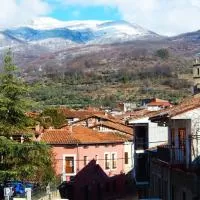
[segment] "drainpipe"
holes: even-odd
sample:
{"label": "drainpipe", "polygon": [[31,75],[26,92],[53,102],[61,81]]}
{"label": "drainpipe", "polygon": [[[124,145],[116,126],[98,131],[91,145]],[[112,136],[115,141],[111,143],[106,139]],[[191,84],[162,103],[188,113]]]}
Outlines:
{"label": "drainpipe", "polygon": [[79,144],[77,142],[76,146],[77,144],[77,171],[79,171],[79,151],[78,147],[79,149]]}

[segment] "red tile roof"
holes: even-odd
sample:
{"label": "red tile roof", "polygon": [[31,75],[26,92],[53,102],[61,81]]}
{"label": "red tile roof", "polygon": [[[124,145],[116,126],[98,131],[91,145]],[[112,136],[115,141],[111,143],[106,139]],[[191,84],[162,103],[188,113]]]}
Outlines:
{"label": "red tile roof", "polygon": [[146,105],[148,106],[159,106],[168,107],[172,105],[168,102],[151,102]]}
{"label": "red tile roof", "polygon": [[63,107],[59,109],[62,111],[66,118],[76,118],[83,119],[95,114],[96,114],[99,115],[97,114],[103,115],[106,113],[103,111],[97,110],[99,109],[90,108],[86,110],[75,110]]}
{"label": "red tile roof", "polygon": [[91,127],[90,128],[102,126],[115,130],[131,135],[133,135],[133,128],[128,127],[128,126],[116,123],[114,123],[109,121],[106,121],[99,123]]}
{"label": "red tile roof", "polygon": [[112,116],[113,115],[107,114],[103,113],[105,114],[92,114],[81,119],[75,122],[72,123],[74,124],[79,123],[81,121],[88,120],[86,119],[93,118],[99,118],[104,120],[113,122],[115,123],[124,124],[123,121],[117,118]]}
{"label": "red tile roof", "polygon": [[67,130],[66,126],[64,129],[55,129],[45,130],[45,131],[41,137],[41,141],[45,142],[49,144],[104,144],[108,143],[113,144],[118,143],[122,143],[131,139],[125,135],[121,135],[112,133],[100,133],[91,129],[85,127],[79,126],[69,126]]}
{"label": "red tile roof", "polygon": [[154,99],[149,103],[148,102],[147,106],[162,106],[167,107],[172,105],[169,103],[169,101],[156,98]]}
{"label": "red tile roof", "polygon": [[130,114],[130,116],[129,120],[133,120],[140,119],[146,117],[150,117],[160,112],[161,111],[150,111],[146,109],[142,109],[142,110],[135,111]]}
{"label": "red tile roof", "polygon": [[193,96],[195,97],[185,99],[183,102],[178,105],[172,107],[167,109],[163,110],[157,114],[154,115],[150,117],[150,119],[159,118],[163,116],[169,117],[173,117],[183,113],[200,107],[200,97],[197,97]]}

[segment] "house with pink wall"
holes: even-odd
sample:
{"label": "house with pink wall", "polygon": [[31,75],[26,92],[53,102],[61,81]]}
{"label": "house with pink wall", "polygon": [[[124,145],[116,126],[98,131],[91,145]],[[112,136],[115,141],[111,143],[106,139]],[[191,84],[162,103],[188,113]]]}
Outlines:
{"label": "house with pink wall", "polygon": [[124,173],[127,163],[128,159],[126,155],[124,146],[125,142],[132,140],[132,136],[126,135],[122,135],[111,133],[100,133],[94,130],[85,127],[79,126],[69,126],[62,129],[49,129],[44,131],[41,136],[41,141],[45,142],[51,145],[53,152],[55,156],[55,166],[56,174],[60,177],[62,181],[69,180],[73,177],[82,169],[92,160],[95,159],[97,164],[101,167],[108,176],[112,176]]}

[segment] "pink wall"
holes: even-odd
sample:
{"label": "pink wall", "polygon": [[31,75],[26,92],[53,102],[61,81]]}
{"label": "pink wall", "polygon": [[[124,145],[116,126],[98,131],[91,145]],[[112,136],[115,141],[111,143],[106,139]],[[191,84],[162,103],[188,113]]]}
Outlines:
{"label": "pink wall", "polygon": [[[86,146],[86,149],[82,146],[72,147],[66,146],[65,148],[63,144],[63,146],[53,146],[53,151],[55,155],[56,163],[55,168],[56,166],[56,171],[57,175],[61,175],[63,171],[63,155],[66,154],[71,155],[75,155],[77,161],[75,162],[76,166],[75,168],[76,172],[76,173],[81,170],[84,166],[84,156],[88,156],[88,162],[93,159],[95,159],[95,158],[97,154],[98,158],[97,162],[106,173],[107,174],[111,176],[119,174],[124,171],[124,145],[122,144],[118,144],[114,145],[108,144],[110,145],[94,145]],[[105,161],[104,157],[105,157],[104,153],[117,153],[116,157],[117,159],[117,167],[116,169],[112,169],[106,170],[105,167]],[[110,161],[110,169],[111,167],[112,161]]]}

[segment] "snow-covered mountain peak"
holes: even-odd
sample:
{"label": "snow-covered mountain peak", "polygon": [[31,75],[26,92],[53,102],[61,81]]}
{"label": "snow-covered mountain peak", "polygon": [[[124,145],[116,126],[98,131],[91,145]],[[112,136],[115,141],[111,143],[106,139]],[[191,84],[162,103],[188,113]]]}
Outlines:
{"label": "snow-covered mountain peak", "polygon": [[43,30],[44,28],[44,30],[47,29],[51,29],[56,28],[63,27],[65,26],[65,22],[63,21],[58,20],[53,18],[47,17],[39,17],[41,18],[37,18],[32,20],[25,25],[25,26],[30,28]]}
{"label": "snow-covered mountain peak", "polygon": [[64,28],[62,27],[68,28],[72,30],[76,29],[86,29],[91,28],[91,29],[95,28],[100,24],[106,22],[106,21],[91,20],[87,20],[79,21],[81,20],[69,21],[63,21],[48,17],[41,17],[30,21],[29,23],[24,26],[35,29],[45,30],[59,28]]}
{"label": "snow-covered mountain peak", "polygon": [[9,45],[17,44],[24,45],[22,44],[31,45],[38,45],[44,47],[53,51],[57,49],[61,49],[76,45],[95,44],[122,43],[128,41],[139,40],[137,39],[143,40],[159,38],[159,35],[141,27],[135,24],[125,21],[121,20],[117,21],[99,21],[95,20],[73,21],[61,21],[53,18],[45,17],[40,17],[42,18],[37,18],[24,25],[0,31],[0,43],[3,47],[4,44]]}

